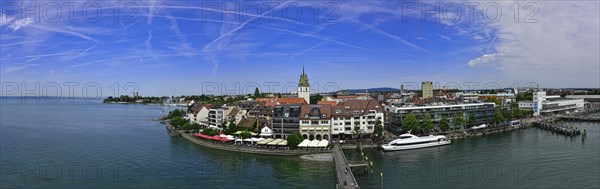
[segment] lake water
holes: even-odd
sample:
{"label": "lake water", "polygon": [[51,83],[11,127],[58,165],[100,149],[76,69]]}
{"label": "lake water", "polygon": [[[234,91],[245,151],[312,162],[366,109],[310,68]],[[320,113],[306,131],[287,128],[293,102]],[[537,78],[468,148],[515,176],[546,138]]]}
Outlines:
{"label": "lake water", "polygon": [[[335,182],[334,168],[332,163],[309,161],[294,157],[269,156],[227,152],[200,147],[182,138],[171,138],[163,125],[154,120],[169,111],[172,107],[122,104],[105,104],[77,99],[73,102],[64,99],[58,102],[22,102],[16,98],[2,101],[0,108],[0,188],[222,188],[334,188]],[[582,141],[580,137],[566,137],[534,128],[489,136],[455,141],[449,146],[398,152],[382,152],[378,150],[366,150],[367,155],[375,166],[375,175],[357,172],[359,183],[363,188],[381,188],[380,169],[383,173],[384,188],[590,188],[600,188],[600,123],[574,123],[577,127],[587,129],[587,139]],[[359,154],[354,150],[346,150],[349,159],[359,159]]]}

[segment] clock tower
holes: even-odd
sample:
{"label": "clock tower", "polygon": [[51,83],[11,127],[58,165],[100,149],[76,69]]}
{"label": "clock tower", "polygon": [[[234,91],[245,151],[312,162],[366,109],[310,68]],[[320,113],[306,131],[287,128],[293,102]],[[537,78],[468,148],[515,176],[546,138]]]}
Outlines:
{"label": "clock tower", "polygon": [[304,70],[304,65],[303,67],[303,71],[300,77],[298,87],[298,98],[302,98],[305,99],[306,103],[309,104],[310,104],[310,90],[308,78]]}

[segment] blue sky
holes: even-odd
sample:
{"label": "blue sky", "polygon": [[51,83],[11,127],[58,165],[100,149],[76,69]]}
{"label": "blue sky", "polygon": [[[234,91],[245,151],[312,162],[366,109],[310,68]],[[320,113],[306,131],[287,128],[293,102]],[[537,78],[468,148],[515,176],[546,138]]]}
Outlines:
{"label": "blue sky", "polygon": [[[522,86],[529,82],[537,83],[543,87],[600,87],[600,4],[596,1],[552,2],[528,2],[490,1],[479,2],[413,1],[254,1],[250,2],[176,1],[38,1],[39,7],[35,10],[31,1],[3,1],[1,9],[0,69],[3,86],[22,83],[31,88],[40,82],[40,92],[49,83],[79,82],[81,87],[90,83],[97,83],[105,97],[115,92],[113,84],[119,83],[119,94],[127,94],[129,90],[122,87],[128,82],[136,82],[142,95],[174,95],[207,93],[203,86],[216,84],[229,90],[244,91],[244,87],[256,83],[266,92],[265,82],[280,82],[274,92],[293,92],[294,88],[282,89],[287,83],[297,82],[304,64],[314,91],[324,91],[325,83],[334,82],[338,89],[381,87],[398,87],[403,83],[417,83],[428,80],[436,82],[441,86],[457,84],[466,89],[465,83],[479,82],[479,88],[484,88],[492,83],[502,87]],[[514,14],[519,6],[518,18]],[[503,15],[496,14],[495,10],[500,10]],[[96,17],[98,10],[103,15]],[[63,97],[68,90],[63,88]]]}

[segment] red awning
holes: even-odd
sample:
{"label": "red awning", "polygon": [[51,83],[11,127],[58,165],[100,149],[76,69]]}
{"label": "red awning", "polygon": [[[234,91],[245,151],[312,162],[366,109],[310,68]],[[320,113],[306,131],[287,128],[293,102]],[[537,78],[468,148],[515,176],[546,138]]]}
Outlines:
{"label": "red awning", "polygon": [[194,134],[194,136],[202,138],[214,140],[227,142],[228,140],[229,142],[229,139],[220,137],[219,135],[213,136],[206,135],[199,133],[198,134]]}

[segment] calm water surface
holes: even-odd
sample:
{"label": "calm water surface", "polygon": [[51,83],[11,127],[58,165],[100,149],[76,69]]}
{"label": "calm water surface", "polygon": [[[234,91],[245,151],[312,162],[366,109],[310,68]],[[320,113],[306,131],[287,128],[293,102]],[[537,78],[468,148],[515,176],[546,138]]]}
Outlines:
{"label": "calm water surface", "polygon": [[[169,111],[168,107],[140,105],[106,104],[85,101],[50,103],[23,103],[15,99],[0,103],[0,159],[1,163],[0,188],[151,188],[334,188],[335,178],[332,164],[302,160],[296,157],[280,157],[227,152],[200,147],[181,138],[171,138],[163,125],[153,120]],[[357,172],[359,183],[363,188],[381,188],[381,178],[378,172],[383,171],[383,188],[600,188],[600,123],[578,123],[571,123],[587,130],[587,139],[582,141],[581,137],[566,137],[539,130],[535,128],[484,137],[455,141],[449,146],[408,151],[383,153],[379,150],[367,150],[367,155],[375,166],[375,175]],[[353,150],[346,150],[349,159],[359,159],[359,154]]]}
{"label": "calm water surface", "polygon": [[265,156],[226,152],[200,147],[182,138],[170,138],[164,125],[152,120],[169,111],[166,107],[142,105],[106,104],[94,102],[59,103],[24,103],[9,101],[1,104],[0,136],[1,188],[66,188],[141,188],[319,188],[336,185],[332,164],[306,161],[296,157]]}
{"label": "calm water surface", "polygon": [[[359,183],[376,188],[381,188],[381,178],[379,172],[383,172],[383,183],[385,188],[395,188],[400,186],[408,188],[600,188],[600,123],[568,122],[568,124],[587,130],[587,136],[585,140],[580,137],[567,137],[538,129],[534,128],[461,140],[454,140],[451,145],[439,147],[408,151],[390,152],[383,152],[379,150],[366,150],[367,157],[374,162],[375,171],[373,175],[363,173],[358,177]],[[360,156],[355,149],[346,153],[350,159],[358,160]]]}

